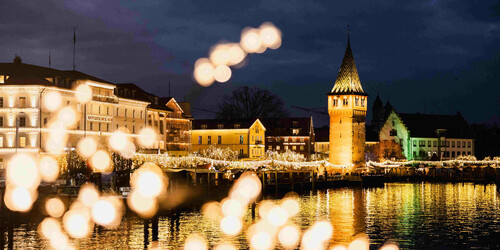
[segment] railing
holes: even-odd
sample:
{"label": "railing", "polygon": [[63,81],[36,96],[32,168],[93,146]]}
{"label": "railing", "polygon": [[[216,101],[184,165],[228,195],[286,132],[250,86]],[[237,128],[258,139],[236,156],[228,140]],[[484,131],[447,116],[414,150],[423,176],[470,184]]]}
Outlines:
{"label": "railing", "polygon": [[105,102],[114,103],[118,103],[118,98],[116,97],[110,96],[94,95],[93,94],[92,100],[95,101]]}

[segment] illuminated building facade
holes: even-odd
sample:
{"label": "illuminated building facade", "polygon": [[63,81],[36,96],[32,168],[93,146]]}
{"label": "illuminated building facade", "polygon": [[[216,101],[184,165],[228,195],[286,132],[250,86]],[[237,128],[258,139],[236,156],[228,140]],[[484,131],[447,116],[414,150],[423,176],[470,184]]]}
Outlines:
{"label": "illuminated building facade", "polygon": [[363,164],[365,159],[365,120],[367,108],[367,94],[363,91],[351,49],[349,36],[345,53],[338,75],[333,88],[328,95],[328,112],[330,117],[329,144],[329,160],[332,164],[341,165],[356,165]]}
{"label": "illuminated building facade", "polygon": [[329,127],[327,126],[323,126],[325,127],[315,128],[315,135],[314,150],[315,154],[319,154],[324,156],[328,156],[329,154]]}
{"label": "illuminated building facade", "polygon": [[380,141],[385,140],[391,140],[401,145],[403,151],[403,155],[409,160],[442,160],[453,159],[462,155],[474,155],[474,140],[469,126],[461,114],[452,115],[412,114],[398,113],[393,110],[388,117],[380,131]]}
{"label": "illuminated building facade", "polygon": [[[13,63],[0,63],[0,168],[4,168],[4,163],[17,152],[23,152],[35,155],[46,151],[46,141],[48,134],[45,130],[59,113],[49,111],[44,104],[44,97],[51,92],[58,92],[61,96],[61,108],[70,107],[75,110],[77,123],[68,130],[69,137],[66,149],[75,148],[79,139],[85,136],[94,136],[102,146],[107,146],[107,138],[114,130],[125,128],[132,134],[136,134],[147,125],[147,115],[152,107],[150,100],[132,96],[128,97],[118,95],[117,85],[101,79],[76,71],[65,71],[22,63],[20,58],[16,57]],[[81,84],[87,84],[93,93],[90,101],[84,104],[77,100],[74,89]],[[179,114],[172,107],[176,106],[172,97],[170,102],[166,103],[165,119],[172,114]],[[166,135],[158,140],[165,141],[169,139]],[[186,118],[187,127],[190,128],[190,120]],[[189,143],[189,138],[183,138],[185,143]],[[184,136],[190,133],[183,132]]]}
{"label": "illuminated building facade", "polygon": [[[172,97],[165,97],[161,98],[155,95],[146,92],[136,85],[131,83],[125,84],[117,84],[117,93],[119,97],[123,97],[136,99],[148,102],[146,110],[145,124],[154,129],[157,135],[157,139],[152,148],[148,149],[149,152],[166,152],[171,156],[184,156],[188,154],[191,149],[191,124],[192,118],[189,110],[184,111],[190,107],[185,102],[180,104]],[[134,114],[124,119],[134,120]],[[183,104],[184,108],[180,107]]]}
{"label": "illuminated building facade", "polygon": [[266,150],[272,151],[283,152],[290,150],[303,155],[308,159],[313,152],[315,137],[312,117],[307,118],[286,118],[264,119],[262,121],[266,129],[265,146]]}
{"label": "illuminated building facade", "polygon": [[199,151],[214,146],[222,148],[228,148],[239,153],[239,158],[258,158],[265,155],[265,151],[264,142],[266,129],[259,119],[254,120],[240,121],[214,120],[194,120],[191,138],[192,150],[195,151]]}

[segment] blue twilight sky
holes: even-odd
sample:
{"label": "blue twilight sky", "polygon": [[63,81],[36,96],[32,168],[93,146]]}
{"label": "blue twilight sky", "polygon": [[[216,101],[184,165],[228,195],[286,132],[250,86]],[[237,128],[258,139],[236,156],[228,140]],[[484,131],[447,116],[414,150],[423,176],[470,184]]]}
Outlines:
{"label": "blue twilight sky", "polygon": [[[269,89],[283,99],[292,117],[314,115],[315,126],[326,125],[327,116],[294,109],[290,106],[324,109],[326,105],[326,94],[333,86],[346,47],[346,25],[351,24],[351,44],[364,90],[369,94],[370,105],[379,93],[384,103],[389,99],[399,112],[421,112],[451,114],[461,111],[470,123],[500,123],[500,2],[491,0],[430,0],[376,0],[327,1],[311,0],[256,0],[252,1],[156,0],[129,1],[107,0],[69,0],[65,1],[47,0],[5,0],[0,2],[0,62],[11,62],[15,54],[20,55],[25,63],[47,66],[49,50],[52,56],[52,67],[60,69],[72,69],[73,28],[77,28],[77,70],[114,82],[132,82],[157,95],[168,96],[168,82],[171,81],[171,94],[179,101],[191,101],[194,108],[216,110],[218,101],[238,86],[247,85]],[[213,85],[207,88],[198,87],[192,80],[192,67],[197,58],[206,56],[211,46],[221,41],[238,42],[241,29],[247,26],[257,27],[265,21],[271,21],[283,31],[283,43],[280,49],[250,56],[243,68],[234,70],[232,79],[227,83]],[[195,118],[212,118],[212,113],[193,109]]]}

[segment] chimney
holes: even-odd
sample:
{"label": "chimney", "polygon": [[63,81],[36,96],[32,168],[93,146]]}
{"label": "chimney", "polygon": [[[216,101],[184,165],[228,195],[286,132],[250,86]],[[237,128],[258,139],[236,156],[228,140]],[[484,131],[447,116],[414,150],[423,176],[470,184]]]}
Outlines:
{"label": "chimney", "polygon": [[18,64],[22,63],[22,59],[16,54],[14,59],[14,63],[17,64]]}

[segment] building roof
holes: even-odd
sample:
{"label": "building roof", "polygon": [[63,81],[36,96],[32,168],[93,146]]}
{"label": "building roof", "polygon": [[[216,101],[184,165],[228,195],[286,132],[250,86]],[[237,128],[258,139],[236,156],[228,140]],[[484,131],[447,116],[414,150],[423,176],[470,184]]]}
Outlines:
{"label": "building roof", "polygon": [[333,88],[330,94],[359,94],[366,95],[362,88],[352,51],[351,48],[349,35],[347,45],[347,46],[343,60],[336,80]]}
{"label": "building roof", "polygon": [[[305,118],[279,118],[261,119],[261,123],[262,122],[266,129],[266,136],[312,136],[313,131],[312,131],[312,117],[307,117]],[[293,134],[293,129],[299,129],[298,134]]]}
{"label": "building roof", "polygon": [[436,132],[437,129],[446,129],[446,137],[451,138],[472,138],[472,133],[470,128],[468,124],[460,113],[458,113],[455,115],[446,115],[424,114],[417,113],[417,114],[398,113],[399,116],[404,124],[410,132],[410,137],[419,137],[430,138],[437,137]]}
{"label": "building roof", "polygon": [[329,126],[322,126],[324,127],[316,128],[314,129],[315,133],[315,142],[329,142]]}
{"label": "building roof", "polygon": [[[200,120],[194,120],[192,124],[192,126],[193,130],[197,129],[247,129],[251,127],[258,119],[242,120],[235,120],[233,121],[221,119],[202,119]],[[206,128],[202,128],[203,125],[206,125]],[[222,125],[222,128],[220,126],[218,125]],[[239,128],[238,126],[234,125],[239,125]]]}
{"label": "building roof", "polygon": [[383,107],[383,104],[380,98],[378,92],[375,100],[376,101],[374,101],[372,109],[380,108]]}

